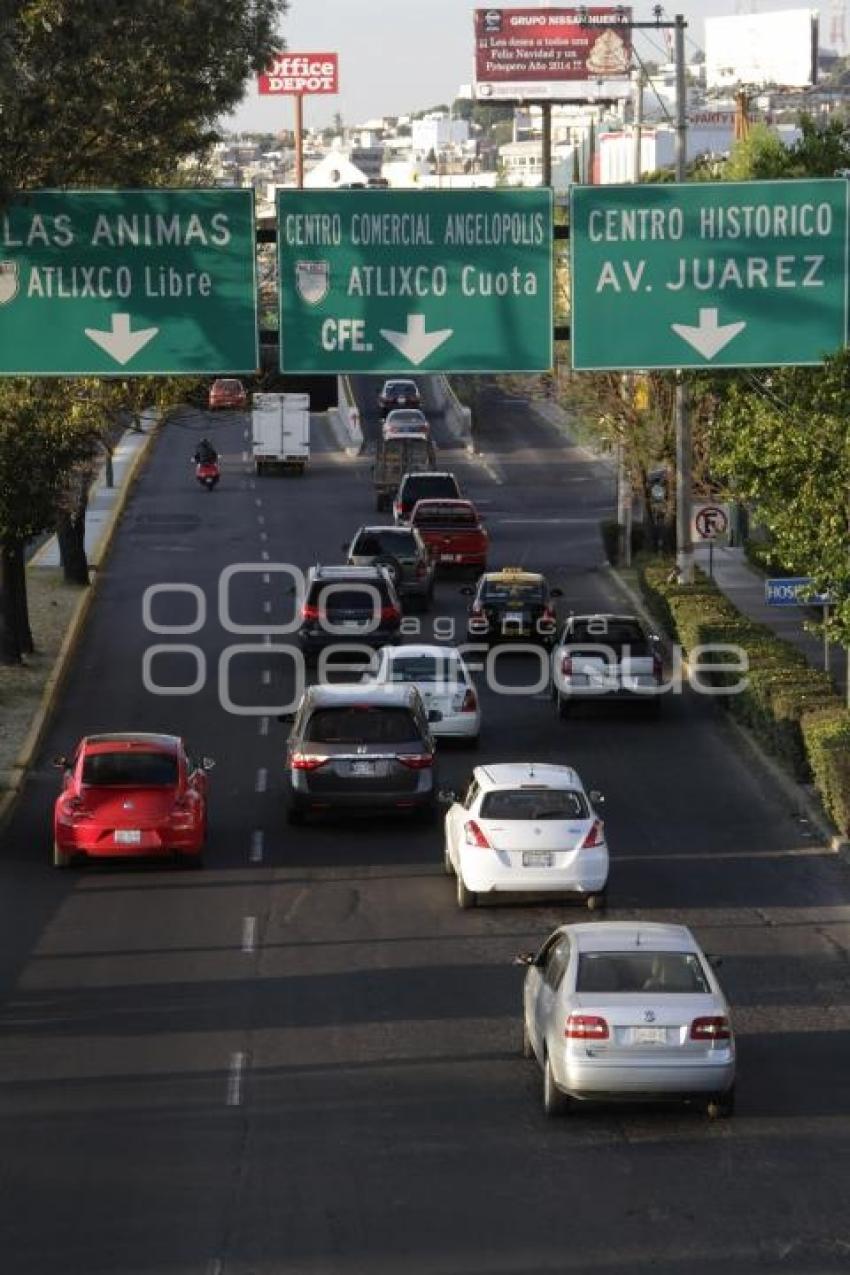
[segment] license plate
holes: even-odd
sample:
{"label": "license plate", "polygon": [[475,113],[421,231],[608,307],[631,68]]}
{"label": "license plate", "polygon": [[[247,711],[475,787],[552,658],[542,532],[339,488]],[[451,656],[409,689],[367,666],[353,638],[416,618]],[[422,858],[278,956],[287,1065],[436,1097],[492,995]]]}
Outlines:
{"label": "license plate", "polygon": [[114,833],[114,842],[117,844],[139,844],[141,840],[141,830],[116,830]]}
{"label": "license plate", "polygon": [[505,612],[505,621],[508,623],[522,624],[524,618],[522,613],[515,613]]}
{"label": "license plate", "polygon": [[632,1028],[633,1042],[636,1044],[666,1044],[666,1029],[662,1027],[646,1027],[640,1026]]}
{"label": "license plate", "polygon": [[352,774],[359,776],[374,776],[376,772],[376,766],[374,762],[368,761],[356,761],[352,763]]}
{"label": "license plate", "polygon": [[524,851],[522,855],[522,862],[524,867],[551,867],[553,862],[553,856],[551,852],[537,851]]}
{"label": "license plate", "polygon": [[459,561],[461,560],[461,555],[452,553],[441,553],[441,560],[446,562]]}

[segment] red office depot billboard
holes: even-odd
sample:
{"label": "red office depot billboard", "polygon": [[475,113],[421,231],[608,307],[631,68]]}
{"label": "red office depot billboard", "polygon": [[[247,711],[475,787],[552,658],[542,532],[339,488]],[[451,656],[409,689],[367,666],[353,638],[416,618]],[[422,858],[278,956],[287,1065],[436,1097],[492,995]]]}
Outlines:
{"label": "red office depot billboard", "polygon": [[475,84],[477,97],[536,97],[569,98],[625,95],[622,81],[629,77],[631,65],[631,10],[623,7],[588,7],[580,11],[574,8],[475,9]]}
{"label": "red office depot billboard", "polygon": [[269,68],[258,77],[258,90],[261,95],[288,94],[334,94],[338,92],[338,55],[334,53],[295,54],[286,52],[276,54]]}

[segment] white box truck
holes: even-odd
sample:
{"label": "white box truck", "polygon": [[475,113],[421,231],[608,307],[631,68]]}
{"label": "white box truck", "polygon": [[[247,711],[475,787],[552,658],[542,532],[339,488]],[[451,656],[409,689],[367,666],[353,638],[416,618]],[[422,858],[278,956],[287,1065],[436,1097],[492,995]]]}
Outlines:
{"label": "white box truck", "polygon": [[303,475],[309,458],[310,399],[307,393],[255,393],[252,398],[252,443],[255,472],[259,475],[275,467],[285,467]]}

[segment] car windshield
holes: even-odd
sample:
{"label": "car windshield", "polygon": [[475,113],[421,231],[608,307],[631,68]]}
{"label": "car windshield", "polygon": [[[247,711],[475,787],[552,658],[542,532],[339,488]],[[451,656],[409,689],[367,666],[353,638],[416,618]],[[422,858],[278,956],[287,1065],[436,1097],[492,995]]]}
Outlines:
{"label": "car windshield", "polygon": [[485,602],[492,602],[505,601],[519,604],[538,603],[544,601],[544,593],[542,584],[538,582],[520,582],[486,581],[483,590],[483,598]]}
{"label": "car windshield", "polygon": [[443,497],[454,498],[459,494],[456,482],[452,477],[446,476],[416,478],[405,484],[402,495],[405,502],[411,505],[422,499]]}
{"label": "car windshield", "polygon": [[580,954],[576,987],[577,992],[630,993],[707,993],[711,990],[697,954],[688,952],[655,952],[643,949],[639,952],[588,952]]}
{"label": "car windshield", "polygon": [[353,553],[357,555],[375,555],[380,554],[397,555],[402,554],[407,555],[416,553],[416,541],[410,530],[402,529],[386,528],[362,533],[355,543]]}
{"label": "car windshield", "polygon": [[615,652],[626,652],[632,656],[645,656],[651,652],[651,647],[648,639],[639,625],[634,621],[599,618],[572,620],[566,628],[564,634],[564,642],[569,645],[587,647],[591,646],[606,647]]}
{"label": "car windshield", "polygon": [[352,705],[343,707],[319,708],[314,712],[307,725],[305,736],[306,742],[322,744],[384,744],[399,745],[422,741],[410,711],[403,708]]}
{"label": "car windshield", "polygon": [[480,812],[481,817],[489,819],[512,820],[559,820],[582,819],[587,817],[587,806],[581,793],[567,789],[535,788],[509,789],[487,792],[483,797]]}
{"label": "car windshield", "polygon": [[478,523],[473,509],[463,506],[435,505],[420,509],[415,512],[415,521],[417,525],[464,526],[475,527]]}
{"label": "car windshield", "polygon": [[461,673],[460,665],[456,656],[448,654],[440,657],[431,655],[399,656],[392,659],[389,668],[390,680],[394,682],[407,683],[449,683],[454,684],[465,681]]}
{"label": "car windshield", "polygon": [[178,764],[175,755],[153,752],[136,752],[120,751],[89,754],[83,760],[82,781],[84,785],[104,787],[175,786],[178,780]]}

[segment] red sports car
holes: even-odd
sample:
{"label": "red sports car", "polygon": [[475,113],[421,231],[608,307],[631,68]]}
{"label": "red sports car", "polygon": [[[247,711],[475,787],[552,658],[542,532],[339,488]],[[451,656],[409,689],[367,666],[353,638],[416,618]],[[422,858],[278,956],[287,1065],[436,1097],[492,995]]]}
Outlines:
{"label": "red sports car", "polygon": [[207,830],[207,772],[215,764],[209,757],[191,758],[182,739],[173,735],[130,733],[84,736],[70,758],[58,757],[54,763],[65,771],[63,789],[55,804],[53,864],[57,867],[67,867],[75,857],[177,856],[200,866]]}
{"label": "red sports car", "polygon": [[233,378],[221,378],[214,381],[209,393],[209,406],[211,410],[226,408],[242,410],[247,406],[247,396],[245,388],[240,380]]}

